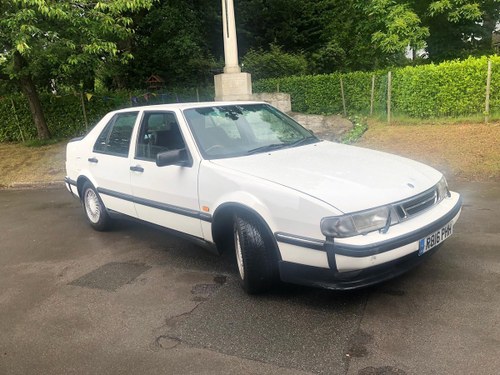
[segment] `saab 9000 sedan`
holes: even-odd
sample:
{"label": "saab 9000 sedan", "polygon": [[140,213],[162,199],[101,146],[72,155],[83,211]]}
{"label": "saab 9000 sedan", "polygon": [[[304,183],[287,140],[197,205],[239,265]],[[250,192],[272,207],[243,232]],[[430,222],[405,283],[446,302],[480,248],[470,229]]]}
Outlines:
{"label": "saab 9000 sedan", "polygon": [[242,287],[250,294],[265,291],[278,280],[333,289],[351,289],[366,286],[400,275],[428,257],[451,235],[461,210],[460,194],[449,191],[444,176],[431,167],[391,154],[320,140],[292,119],[266,103],[254,102],[212,102],[150,106],[124,109],[108,113],[86,136],[71,140],[67,147],[65,183],[70,192],[80,198],[88,223],[97,230],[105,230],[116,214],[125,215],[169,229],[217,252],[234,251]]}

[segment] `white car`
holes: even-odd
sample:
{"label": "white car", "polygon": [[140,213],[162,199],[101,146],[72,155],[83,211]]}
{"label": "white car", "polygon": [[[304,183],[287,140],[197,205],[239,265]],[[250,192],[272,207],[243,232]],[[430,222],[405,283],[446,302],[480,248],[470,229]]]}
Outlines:
{"label": "white car", "polygon": [[241,284],[249,294],[268,290],[276,280],[333,289],[352,289],[369,285],[400,275],[428,257],[451,235],[461,210],[461,195],[449,191],[444,175],[429,166],[391,154],[320,140],[289,117],[268,104],[259,102],[213,102],[151,106],[124,109],[109,113],[84,137],[73,139],[67,146],[65,183],[69,191],[80,199],[90,225],[98,230],[105,230],[115,214],[124,215],[159,225],[218,252],[235,251]]}

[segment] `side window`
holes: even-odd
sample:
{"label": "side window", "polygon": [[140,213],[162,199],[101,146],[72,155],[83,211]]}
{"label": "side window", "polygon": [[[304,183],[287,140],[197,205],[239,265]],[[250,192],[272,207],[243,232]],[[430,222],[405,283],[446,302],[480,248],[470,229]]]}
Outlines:
{"label": "side window", "polygon": [[155,160],[158,153],[165,151],[183,149],[185,148],[185,144],[181,134],[175,114],[170,112],[146,112],[141,123],[136,151],[136,158],[150,160]]}
{"label": "side window", "polygon": [[93,150],[94,152],[105,153],[124,157],[128,156],[131,137],[138,112],[133,112],[129,113],[124,113],[116,114],[105,127],[97,139]]}

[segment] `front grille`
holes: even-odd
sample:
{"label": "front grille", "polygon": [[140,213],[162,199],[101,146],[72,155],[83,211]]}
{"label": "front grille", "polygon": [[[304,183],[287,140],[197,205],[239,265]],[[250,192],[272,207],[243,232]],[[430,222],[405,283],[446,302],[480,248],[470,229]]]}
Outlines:
{"label": "front grille", "polygon": [[419,213],[435,205],[438,201],[438,196],[436,187],[433,187],[425,192],[402,202],[396,204],[394,207],[400,219],[406,219]]}

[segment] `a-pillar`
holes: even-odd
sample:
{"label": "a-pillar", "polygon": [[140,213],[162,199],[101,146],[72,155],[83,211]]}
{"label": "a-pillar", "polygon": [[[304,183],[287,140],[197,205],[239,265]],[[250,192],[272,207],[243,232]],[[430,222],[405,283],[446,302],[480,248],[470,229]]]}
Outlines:
{"label": "a-pillar", "polygon": [[251,100],[252,96],[251,74],[247,73],[242,73],[238,61],[238,54],[236,28],[234,13],[234,5],[233,0],[222,0],[223,35],[225,64],[224,73],[214,76],[215,90],[215,100],[220,101],[230,101]]}

